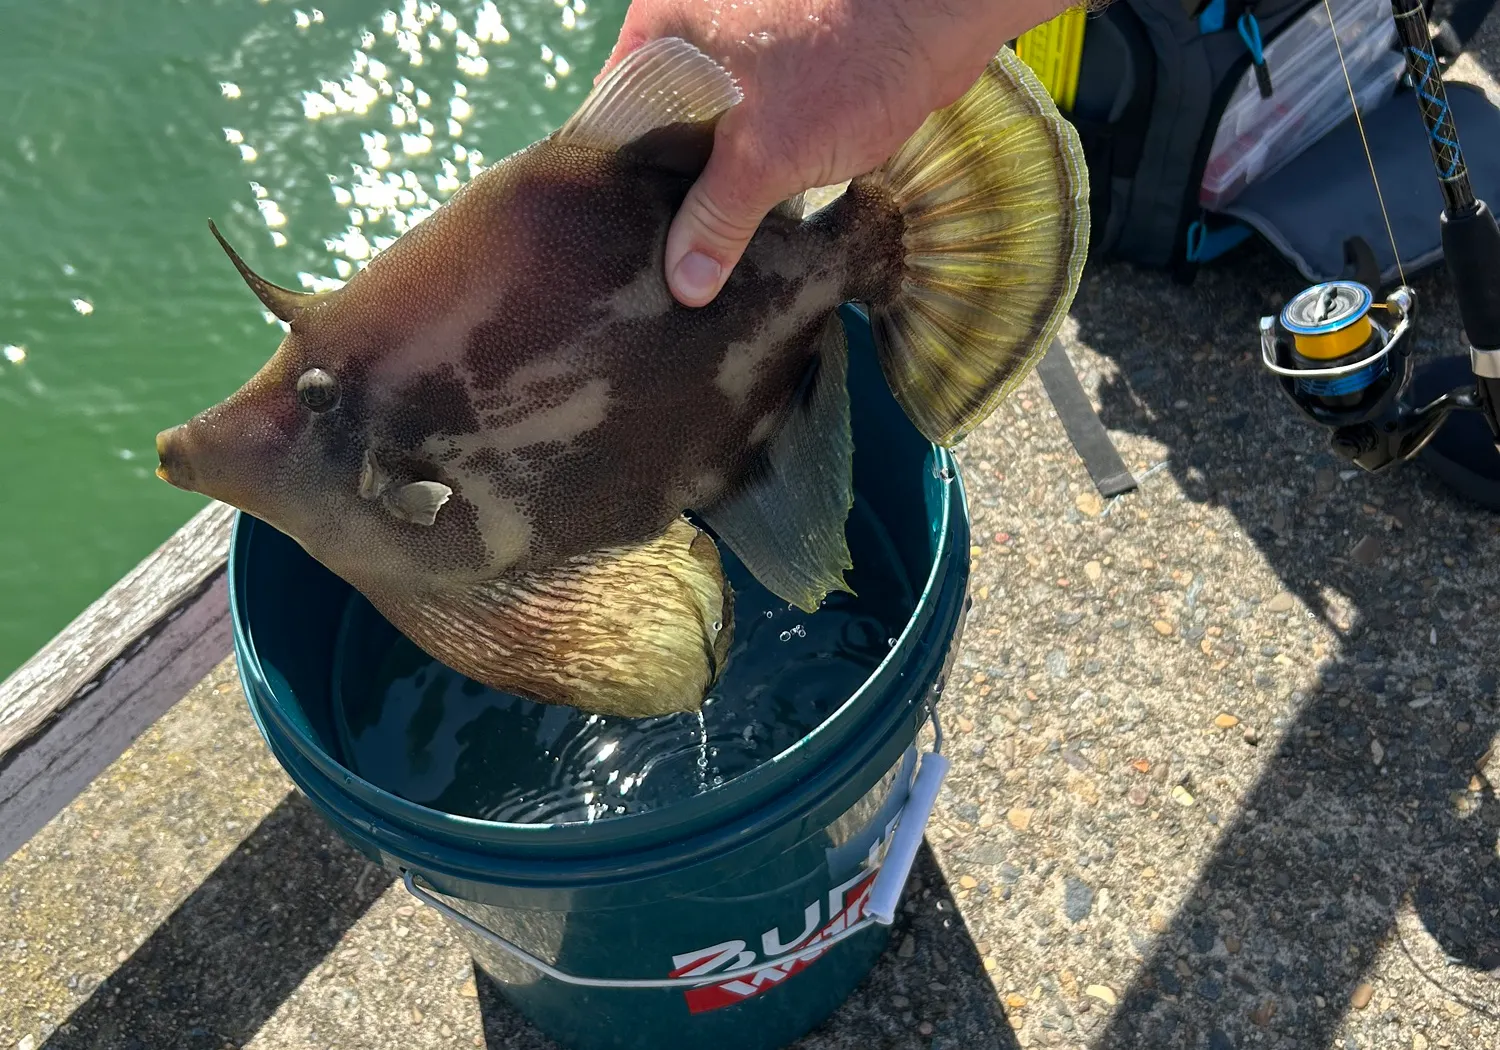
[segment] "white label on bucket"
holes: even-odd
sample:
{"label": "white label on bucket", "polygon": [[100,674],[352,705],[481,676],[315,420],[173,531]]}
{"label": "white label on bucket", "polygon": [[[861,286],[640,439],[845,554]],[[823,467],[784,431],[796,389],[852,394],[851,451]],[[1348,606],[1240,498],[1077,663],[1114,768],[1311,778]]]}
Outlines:
{"label": "white label on bucket", "polygon": [[670,977],[697,977],[752,966],[761,958],[765,965],[756,972],[716,984],[695,987],[683,992],[690,1013],[696,1014],[724,1008],[764,993],[812,964],[824,954],[820,950],[795,958],[787,958],[800,950],[838,934],[864,917],[872,886],[879,869],[879,859],[888,845],[897,822],[894,818],[886,825],[884,837],[872,844],[865,867],[843,883],[830,889],[825,898],[812,901],[804,907],[799,930],[795,925],[785,941],[780,926],[762,932],[752,940],[735,939],[673,956]]}

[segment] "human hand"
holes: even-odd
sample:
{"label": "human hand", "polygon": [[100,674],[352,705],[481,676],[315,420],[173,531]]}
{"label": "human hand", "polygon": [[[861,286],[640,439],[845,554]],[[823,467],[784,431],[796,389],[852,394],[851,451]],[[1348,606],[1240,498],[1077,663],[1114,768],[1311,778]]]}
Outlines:
{"label": "human hand", "polygon": [[616,46],[599,77],[641,44],[669,35],[684,38],[723,64],[738,81],[745,98],[720,119],[709,161],[675,217],[666,242],[665,269],[673,295],[686,306],[703,306],[714,299],[765,215],[782,200],[811,188],[838,183],[878,168],[934,112],[961,97],[1005,43],[1071,6],[1072,0],[632,0]]}

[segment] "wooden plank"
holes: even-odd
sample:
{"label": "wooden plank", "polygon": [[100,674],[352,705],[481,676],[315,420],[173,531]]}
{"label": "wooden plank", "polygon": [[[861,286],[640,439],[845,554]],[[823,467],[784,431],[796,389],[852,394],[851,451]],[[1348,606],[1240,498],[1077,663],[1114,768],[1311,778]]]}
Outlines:
{"label": "wooden plank", "polygon": [[228,613],[226,564],[233,508],[212,502],[78,617],[50,643],[0,685],[0,861],[5,858],[73,798],[144,730],[230,653],[231,637]]}

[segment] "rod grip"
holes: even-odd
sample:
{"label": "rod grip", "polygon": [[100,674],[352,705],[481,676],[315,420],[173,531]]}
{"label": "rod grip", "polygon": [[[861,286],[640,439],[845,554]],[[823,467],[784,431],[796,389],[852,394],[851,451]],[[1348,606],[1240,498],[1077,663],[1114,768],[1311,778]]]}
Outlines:
{"label": "rod grip", "polygon": [[1487,204],[1481,200],[1469,212],[1455,216],[1444,213],[1441,220],[1443,256],[1456,293],[1463,327],[1471,345],[1484,350],[1500,349],[1500,228]]}

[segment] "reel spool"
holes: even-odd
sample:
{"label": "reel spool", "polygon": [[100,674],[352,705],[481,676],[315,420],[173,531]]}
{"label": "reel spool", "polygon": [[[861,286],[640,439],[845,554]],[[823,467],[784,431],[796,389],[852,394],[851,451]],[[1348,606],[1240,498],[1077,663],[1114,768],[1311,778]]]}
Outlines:
{"label": "reel spool", "polygon": [[1303,372],[1367,362],[1364,367],[1335,378],[1300,378],[1293,380],[1297,393],[1304,398],[1318,400],[1323,406],[1335,410],[1356,407],[1366,390],[1388,373],[1388,361],[1382,351],[1389,342],[1389,334],[1368,317],[1374,296],[1366,286],[1352,281],[1334,281],[1310,287],[1289,300],[1279,316],[1279,331],[1291,339],[1288,357],[1293,368]]}
{"label": "reel spool", "polygon": [[[1338,280],[1311,286],[1291,298],[1276,317],[1261,318],[1263,364],[1280,378],[1284,390],[1305,414],[1323,425],[1342,426],[1361,422],[1380,407],[1386,396],[1399,387],[1405,369],[1392,367],[1391,353],[1407,330],[1413,299],[1410,289],[1400,288],[1383,304],[1376,304],[1371,289],[1355,281]],[[1373,309],[1388,311],[1397,321],[1389,328],[1370,316]]]}

